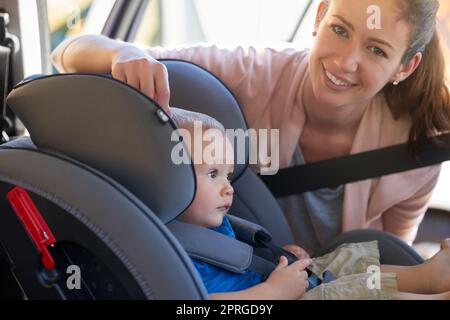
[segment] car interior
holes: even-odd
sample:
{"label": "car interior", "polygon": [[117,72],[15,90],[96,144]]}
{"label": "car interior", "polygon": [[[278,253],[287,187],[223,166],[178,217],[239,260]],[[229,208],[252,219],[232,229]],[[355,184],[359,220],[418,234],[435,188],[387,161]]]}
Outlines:
{"label": "car interior", "polygon": [[[176,125],[157,103],[132,87],[112,78],[110,74],[57,73],[51,66],[49,58],[53,40],[49,31],[50,1],[37,0],[35,5],[25,8],[22,0],[5,0],[0,3],[3,9],[0,15],[0,83],[3,87],[2,139],[0,149],[0,299],[40,300],[154,299],[159,300],[208,299],[208,294],[190,259],[194,254],[228,268],[246,269],[256,258],[276,261],[277,257],[267,258],[267,249],[254,239],[263,232],[270,243],[280,246],[294,242],[288,223],[276,199],[277,189],[251,170],[248,162],[249,140],[246,145],[246,164],[236,164],[232,180],[234,191],[233,205],[230,211],[244,227],[236,242],[224,245],[223,239],[215,240],[208,232],[198,231],[201,240],[193,244],[187,241],[176,218],[192,203],[196,187],[193,165],[175,165],[170,159],[171,150],[178,141],[171,141],[170,137]],[[219,120],[226,129],[248,129],[239,101],[220,79],[200,66],[181,60],[160,60],[167,67],[171,85],[170,105],[207,114]],[[343,233],[322,248],[316,255],[325,254],[343,243],[374,240],[379,242],[381,263],[411,265],[422,263],[428,256],[420,251],[420,244],[436,243],[450,235],[450,212],[444,201],[442,205],[430,207],[419,229],[416,246],[412,247],[391,234],[375,230],[356,230]],[[118,1],[110,1],[100,32],[110,37],[129,41],[140,36],[139,22],[163,4],[159,1]],[[394,172],[444,162],[450,159],[450,143],[427,150],[427,154],[416,164],[406,165]],[[26,26],[21,20],[32,20],[28,14],[35,18],[38,44],[26,44]],[[313,10],[314,1],[307,1],[293,24],[298,32]],[[103,10],[92,1],[80,1],[77,13],[86,20],[90,13]],[[72,288],[70,266],[80,266],[81,286],[77,291]],[[26,50],[39,52],[39,67],[30,65]],[[242,250],[245,261],[230,260],[226,250]],[[368,154],[366,163],[375,168],[379,164]],[[318,177],[317,184],[328,184]],[[337,181],[348,182],[348,176]]]}

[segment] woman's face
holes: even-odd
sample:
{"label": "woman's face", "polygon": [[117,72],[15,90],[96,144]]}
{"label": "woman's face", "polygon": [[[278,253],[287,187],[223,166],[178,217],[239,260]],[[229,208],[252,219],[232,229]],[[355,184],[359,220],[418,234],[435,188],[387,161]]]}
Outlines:
{"label": "woman's face", "polygon": [[[400,18],[401,12],[397,1],[387,0],[332,0],[326,14],[317,26],[317,37],[311,53],[310,70],[313,91],[316,98],[320,104],[330,106],[339,106],[366,102],[376,95],[389,82],[396,80],[396,76],[405,70],[405,66],[401,65],[401,60],[409,44],[410,31],[407,23]],[[371,29],[377,21],[373,13],[368,13],[368,8],[374,5],[379,7],[380,28]]]}

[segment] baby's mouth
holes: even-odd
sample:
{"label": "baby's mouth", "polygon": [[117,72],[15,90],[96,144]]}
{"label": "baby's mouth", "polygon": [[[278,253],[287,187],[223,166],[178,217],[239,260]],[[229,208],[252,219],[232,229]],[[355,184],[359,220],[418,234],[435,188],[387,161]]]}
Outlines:
{"label": "baby's mouth", "polygon": [[220,211],[228,211],[231,206],[232,205],[224,205],[216,208]]}

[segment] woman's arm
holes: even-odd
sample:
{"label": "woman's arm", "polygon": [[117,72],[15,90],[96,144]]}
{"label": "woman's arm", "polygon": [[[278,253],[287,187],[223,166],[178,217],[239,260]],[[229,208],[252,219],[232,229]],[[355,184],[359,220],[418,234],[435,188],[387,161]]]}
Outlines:
{"label": "woman's arm", "polygon": [[416,237],[419,226],[428,207],[429,201],[431,197],[438,180],[441,166],[440,165],[429,168],[428,181],[410,198],[390,208],[383,213],[383,230],[394,234],[406,242],[411,245]]}
{"label": "woman's arm", "polygon": [[[289,49],[279,51],[272,49],[257,50],[251,47],[247,49],[239,47],[232,50],[219,48],[215,46],[200,46],[167,50],[160,48],[153,48],[141,49],[130,43],[114,40],[98,35],[84,35],[79,37],[65,41],[56,48],[52,54],[52,61],[61,72],[87,72],[104,73],[111,72],[114,78],[125,82],[148,95],[155,100],[169,113],[168,103],[170,95],[169,82],[167,71],[164,65],[154,59],[169,58],[191,61],[207,69],[223,81],[233,92],[237,97],[245,112],[253,108],[254,115],[246,113],[250,121],[265,113],[265,109],[275,105],[278,113],[282,112],[281,108],[285,105],[291,105],[296,92],[292,88],[297,88],[301,77],[297,70],[300,63],[306,59],[307,53]],[[272,103],[274,94],[278,97],[276,103]]]}
{"label": "woman's arm", "polygon": [[80,72],[103,73],[112,73],[113,77],[126,83],[141,91],[148,96],[156,101],[166,112],[170,114],[169,105],[170,93],[167,70],[165,66],[151,57],[147,52],[129,43],[111,39],[98,35],[85,35],[73,39],[67,40],[60,44],[54,51],[51,57],[53,62],[58,69],[63,72]]}
{"label": "woman's arm", "polygon": [[95,72],[102,73],[111,72],[111,67],[113,58],[117,51],[125,46],[129,46],[128,44],[99,35],[84,35],[78,37],[66,40],[57,46],[51,55],[52,62],[59,71],[64,72]]}

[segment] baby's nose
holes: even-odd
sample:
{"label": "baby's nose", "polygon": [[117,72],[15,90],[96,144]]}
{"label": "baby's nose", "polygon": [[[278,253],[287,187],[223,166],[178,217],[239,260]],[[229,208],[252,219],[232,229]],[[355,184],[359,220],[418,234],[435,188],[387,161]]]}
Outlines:
{"label": "baby's nose", "polygon": [[223,190],[223,191],[225,195],[229,195],[230,196],[234,194],[234,190],[230,183],[228,182]]}

